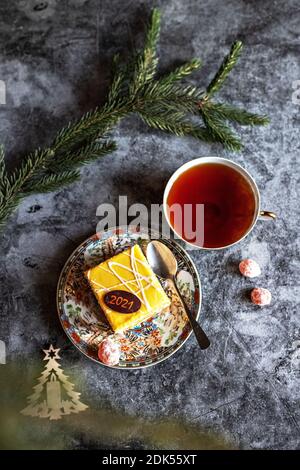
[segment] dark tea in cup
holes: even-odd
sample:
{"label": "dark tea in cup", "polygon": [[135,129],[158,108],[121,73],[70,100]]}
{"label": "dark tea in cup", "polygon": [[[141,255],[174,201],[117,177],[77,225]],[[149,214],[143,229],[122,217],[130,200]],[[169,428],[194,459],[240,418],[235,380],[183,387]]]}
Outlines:
{"label": "dark tea in cup", "polygon": [[[219,249],[234,244],[245,236],[255,223],[258,214],[259,194],[256,185],[249,175],[234,163],[228,165],[228,161],[221,158],[219,163],[217,158],[203,159],[212,161],[192,165],[192,164],[185,169],[185,165],[173,175],[167,186],[165,196],[165,211],[169,222],[175,233],[189,243],[204,248]],[[202,246],[198,245],[199,236],[194,236],[192,240],[187,238],[182,228],[191,225],[195,234],[202,234]],[[175,216],[175,212],[169,209],[178,204],[181,208],[182,220]],[[202,205],[203,211],[203,218],[196,217],[196,206]],[[188,206],[192,209],[187,212],[184,208]],[[185,220],[186,216],[192,220]]]}

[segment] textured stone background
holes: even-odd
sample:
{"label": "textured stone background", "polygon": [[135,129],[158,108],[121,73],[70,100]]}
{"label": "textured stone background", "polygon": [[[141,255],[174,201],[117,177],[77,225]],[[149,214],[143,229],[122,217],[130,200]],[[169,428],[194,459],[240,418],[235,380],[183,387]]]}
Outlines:
{"label": "textured stone background", "polygon": [[[151,131],[134,118],[125,120],[116,131],[119,147],[116,153],[84,169],[80,183],[53,194],[28,198],[11,218],[1,237],[1,334],[7,345],[7,366],[1,366],[2,392],[7,388],[11,405],[10,425],[18,429],[14,446],[35,447],[56,445],[53,436],[59,436],[60,445],[69,448],[109,446],[113,447],[188,446],[173,433],[174,425],[168,425],[163,442],[144,439],[134,426],[134,417],[144,418],[148,426],[157,419],[173,418],[180,428],[195,426],[195,430],[211,431],[235,447],[246,448],[299,449],[300,403],[300,322],[297,304],[299,297],[299,253],[298,234],[299,196],[297,192],[299,141],[299,105],[292,103],[293,81],[300,80],[299,1],[243,0],[220,1],[172,0],[159,1],[85,0],[12,1],[2,0],[0,6],[0,33],[1,45],[0,78],[6,82],[8,104],[0,106],[1,140],[6,146],[9,164],[13,166],[26,152],[49,141],[60,126],[101,101],[108,83],[109,61],[115,51],[127,51],[135,37],[138,43],[143,39],[144,26],[152,6],[160,4],[163,14],[160,48],[162,68],[197,55],[203,59],[204,67],[194,79],[204,86],[212,76],[234,39],[241,38],[246,46],[239,64],[220,97],[255,111],[269,114],[273,122],[267,129],[242,130],[245,146],[241,154],[229,154],[217,145],[211,147],[188,138],[180,139]],[[263,207],[279,213],[275,224],[259,222],[250,236],[239,245],[222,252],[191,252],[198,266],[203,286],[203,324],[212,339],[212,347],[202,354],[192,337],[172,359],[152,368],[135,372],[113,371],[99,367],[82,356],[66,339],[56,316],[55,293],[59,273],[67,257],[78,244],[96,229],[96,206],[104,202],[117,202],[118,194],[127,194],[130,202],[160,202],[165,181],[178,166],[192,158],[210,154],[229,157],[242,164],[254,175],[261,190]],[[84,425],[84,412],[77,416],[74,427],[31,419],[32,430],[25,436],[19,435],[26,419],[17,415],[34,383],[32,363],[41,371],[41,349],[51,342],[62,348],[63,366],[77,383],[83,401],[91,406],[90,425]],[[249,304],[248,294],[254,282],[243,279],[237,272],[238,260],[249,255],[260,262],[264,273],[257,283],[272,290],[273,302],[269,308],[259,309]],[[97,422],[98,434],[87,433],[103,406],[109,412],[128,420],[127,432],[107,435],[108,422]],[[20,367],[20,371],[8,388],[8,364]],[[39,441],[42,428],[46,444]]]}

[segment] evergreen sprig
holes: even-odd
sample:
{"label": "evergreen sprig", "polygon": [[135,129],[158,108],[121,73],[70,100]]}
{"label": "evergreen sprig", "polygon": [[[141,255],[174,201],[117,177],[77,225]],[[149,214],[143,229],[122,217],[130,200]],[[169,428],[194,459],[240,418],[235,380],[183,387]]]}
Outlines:
{"label": "evergreen sprig", "polygon": [[160,27],[160,13],[158,9],[154,9],[152,15],[151,26],[148,30],[146,37],[145,44],[143,51],[138,55],[136,62],[134,74],[130,88],[131,94],[134,95],[148,82],[152,80],[155,74],[158,63],[157,50],[157,44],[159,39]]}
{"label": "evergreen sprig", "polygon": [[241,125],[248,125],[252,126],[257,125],[267,125],[269,122],[268,116],[260,115],[253,113],[249,112],[246,110],[237,108],[227,104],[219,103],[207,102],[203,108],[208,112],[210,111],[221,120],[235,122]]}
{"label": "evergreen sprig", "polygon": [[227,77],[237,62],[241,52],[242,48],[242,41],[236,41],[232,46],[230,51],[228,55],[224,59],[219,69],[207,88],[207,94],[210,98],[214,94],[219,91]]}
{"label": "evergreen sprig", "polygon": [[57,174],[53,173],[48,175],[43,176],[33,181],[29,184],[25,184],[22,190],[22,197],[37,193],[45,193],[55,191],[61,188],[62,185],[70,184],[76,182],[80,177],[80,172],[75,170],[66,170],[61,172]]}
{"label": "evergreen sprig", "polygon": [[240,139],[232,132],[228,126],[218,115],[211,112],[207,112],[206,109],[202,109],[202,116],[208,132],[214,139],[216,141],[221,143],[229,150],[236,151],[241,149],[242,145]]}
{"label": "evergreen sprig", "polygon": [[1,145],[0,148],[0,181],[1,181],[5,174],[5,154],[3,145]]}
{"label": "evergreen sprig", "polygon": [[114,59],[115,72],[105,105],[88,112],[77,121],[70,123],[58,133],[49,147],[45,149],[38,149],[24,159],[19,167],[9,174],[5,167],[4,147],[0,147],[0,226],[4,225],[7,217],[27,195],[58,190],[63,186],[77,181],[80,176],[80,167],[112,152],[116,149],[116,143],[109,138],[108,134],[119,121],[131,113],[137,113],[148,126],[180,136],[190,136],[208,142],[220,142],[226,149],[237,150],[241,149],[241,140],[228,128],[228,122],[232,121],[242,125],[264,125],[268,123],[268,118],[237,108],[225,103],[215,103],[212,98],[221,88],[226,78],[236,63],[242,47],[241,41],[235,43],[205,91],[197,86],[179,83],[194,71],[201,67],[201,61],[195,58],[164,75],[157,76],[158,58],[157,54],[160,26],[160,12],[155,8],[152,13],[150,25],[146,37],[144,49],[128,64],[123,65],[117,55]]}

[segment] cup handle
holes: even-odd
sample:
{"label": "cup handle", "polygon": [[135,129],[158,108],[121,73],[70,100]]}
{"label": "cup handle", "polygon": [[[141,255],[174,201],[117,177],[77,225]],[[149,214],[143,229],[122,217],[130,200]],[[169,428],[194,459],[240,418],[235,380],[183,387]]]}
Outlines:
{"label": "cup handle", "polygon": [[260,211],[259,214],[259,218],[263,220],[276,220],[277,217],[275,213],[270,211]]}

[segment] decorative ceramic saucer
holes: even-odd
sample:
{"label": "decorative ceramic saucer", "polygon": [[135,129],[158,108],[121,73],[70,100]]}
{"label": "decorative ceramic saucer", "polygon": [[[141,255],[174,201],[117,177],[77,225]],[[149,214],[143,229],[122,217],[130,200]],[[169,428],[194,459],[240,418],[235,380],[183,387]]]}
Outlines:
{"label": "decorative ceramic saucer", "polygon": [[[129,227],[118,227],[92,236],[85,241],[71,254],[64,267],[60,276],[57,289],[57,305],[59,317],[63,328],[74,345],[84,354],[91,359],[103,365],[97,355],[99,345],[104,338],[113,333],[83,274],[83,272],[129,247],[138,243],[144,251],[151,238],[158,238],[157,234],[144,229],[138,232]],[[156,364],[168,358],[180,348],[191,334],[191,327],[176,293],[171,290],[167,282],[161,281],[164,289],[171,300],[171,307],[133,328],[120,333],[114,333],[114,339],[120,344],[121,356],[119,364],[112,368],[127,369],[133,369],[145,367]],[[178,263],[177,286],[197,319],[199,315],[201,304],[201,290],[200,281],[196,268],[188,255],[175,240],[160,238],[175,254]]]}

